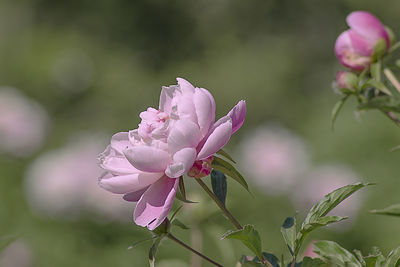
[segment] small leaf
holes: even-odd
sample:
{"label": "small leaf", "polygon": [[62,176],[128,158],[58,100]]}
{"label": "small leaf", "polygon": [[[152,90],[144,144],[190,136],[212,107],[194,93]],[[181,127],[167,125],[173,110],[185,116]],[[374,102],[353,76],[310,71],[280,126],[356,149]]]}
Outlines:
{"label": "small leaf", "polygon": [[290,252],[292,256],[294,256],[295,242],[297,234],[296,231],[296,221],[295,217],[287,217],[281,227],[281,232],[285,241],[286,245],[287,245]]}
{"label": "small leaf", "polygon": [[367,183],[353,183],[355,184],[348,185],[335,190],[327,195],[321,200],[312,207],[306,217],[297,236],[296,240],[295,251],[295,256],[298,253],[302,243],[307,235],[312,231],[322,226],[323,226],[346,219],[346,217],[332,216],[324,216],[329,212],[347,198],[355,192],[364,187],[373,184]]}
{"label": "small leaf", "polygon": [[336,243],[332,241],[318,241],[313,243],[314,245],[314,252],[315,252],[332,265],[328,266],[339,266],[358,267],[362,267],[361,263],[357,259],[354,255]]}
{"label": "small leaf", "polygon": [[157,253],[157,251],[162,239],[162,237],[158,237],[153,243],[149,251],[149,263],[151,267],[155,267],[155,257]]}
{"label": "small leaf", "polygon": [[382,62],[380,61],[374,62],[376,63],[371,64],[370,69],[371,75],[375,80],[380,81],[381,81],[382,64]]}
{"label": "small leaf", "polygon": [[332,130],[334,129],[334,125],[337,118],[339,112],[343,106],[346,100],[348,99],[349,95],[347,95],[344,97],[336,103],[332,110],[331,115],[331,126]]}
{"label": "small leaf", "polygon": [[369,212],[376,214],[388,215],[393,216],[400,216],[400,203],[396,204],[394,204],[387,207],[383,209],[377,210],[372,210]]}
{"label": "small leaf", "polygon": [[241,174],[228,162],[218,157],[214,156],[214,160],[212,162],[212,168],[225,174],[229,176],[235,180],[239,183],[248,191],[249,191],[248,185],[247,183]]}
{"label": "small leaf", "polygon": [[400,265],[400,247],[397,247],[391,251],[387,257],[386,261],[383,266],[384,267],[399,267]]}
{"label": "small leaf", "polygon": [[273,254],[267,252],[263,252],[262,254],[264,258],[265,259],[274,267],[280,267],[278,258]]}
{"label": "small leaf", "polygon": [[231,161],[231,162],[236,163],[236,162],[227,152],[222,149],[221,149],[216,153],[219,155],[223,156]]}
{"label": "small leaf", "polygon": [[177,191],[176,194],[176,198],[181,201],[185,203],[189,203],[190,204],[195,203],[199,203],[197,202],[192,201],[185,199],[187,198],[184,198],[180,192],[181,191]]}
{"label": "small leaf", "polygon": [[178,219],[174,219],[171,223],[173,225],[180,227],[182,229],[187,230],[191,228],[188,227],[183,223],[179,220]]}
{"label": "small leaf", "polygon": [[211,180],[212,188],[214,193],[221,202],[225,205],[226,198],[227,192],[227,183],[225,175],[221,172],[214,170],[212,170],[211,175]]}
{"label": "small leaf", "polygon": [[158,237],[156,236],[152,236],[152,237],[141,240],[139,240],[135,242],[130,246],[129,245],[128,250],[132,249],[136,246],[147,241],[153,240],[154,239]]}
{"label": "small leaf", "polygon": [[257,230],[254,229],[254,226],[250,225],[246,225],[240,230],[231,230],[225,233],[221,238],[222,239],[237,239],[239,240],[247,247],[260,259],[262,258],[262,254],[261,239]]}
{"label": "small leaf", "polygon": [[382,38],[377,41],[375,45],[371,56],[373,62],[381,58],[386,53],[387,47],[386,40]]}
{"label": "small leaf", "polygon": [[372,87],[377,89],[383,93],[389,96],[392,96],[392,94],[390,90],[381,82],[377,80],[371,79],[362,86],[362,89],[365,89],[369,87]]}
{"label": "small leaf", "polygon": [[319,258],[311,258],[306,256],[306,257],[303,258],[302,265],[300,266],[305,267],[328,267],[330,266]]}

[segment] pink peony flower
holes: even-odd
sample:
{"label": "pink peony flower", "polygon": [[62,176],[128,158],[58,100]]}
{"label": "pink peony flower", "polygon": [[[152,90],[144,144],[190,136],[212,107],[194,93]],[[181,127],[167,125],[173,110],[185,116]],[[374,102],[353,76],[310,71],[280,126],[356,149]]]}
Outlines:
{"label": "pink peony flower", "polygon": [[74,137],[72,142],[59,149],[47,152],[36,159],[27,169],[25,177],[25,187],[28,203],[34,211],[41,215],[66,219],[74,219],[88,212],[93,216],[90,217],[100,222],[109,221],[129,222],[129,216],[126,216],[126,212],[130,209],[129,205],[118,196],[110,194],[99,188],[97,179],[101,174],[104,171],[98,167],[94,159],[102,150],[106,142],[102,137],[93,135],[83,134]]}
{"label": "pink peony flower", "polygon": [[0,153],[5,153],[20,157],[29,156],[40,148],[43,144],[47,135],[47,132],[49,124],[49,117],[45,110],[36,102],[23,96],[20,92],[13,88],[1,87],[0,92]]}
{"label": "pink peony flower", "polygon": [[250,181],[254,183],[262,192],[274,195],[290,192],[299,176],[303,175],[309,164],[309,157],[307,148],[302,139],[284,128],[279,126],[266,125],[266,126],[259,127],[246,136],[238,147],[237,155]]}
{"label": "pink peony flower", "polygon": [[[184,79],[177,78],[178,85],[163,87],[160,98],[159,109],[149,108],[139,115],[142,120],[137,129],[126,132],[117,133],[111,138],[111,143],[104,152],[100,155],[99,164],[106,172],[100,179],[100,186],[113,193],[123,194],[126,201],[138,202],[134,212],[134,220],[136,224],[147,227],[151,230],[155,229],[166,217],[173,203],[179,182],[179,177],[186,173],[198,173],[200,167],[206,167],[210,157],[223,147],[229,140],[232,134],[240,128],[244,121],[246,110],[245,101],[241,101],[225,116],[215,122],[215,102],[210,92],[202,88],[197,88]],[[200,171],[208,172],[208,168],[200,168]],[[200,163],[205,160],[205,164]]]}
{"label": "pink peony flower", "polygon": [[335,52],[336,56],[342,65],[351,69],[360,71],[369,66],[372,53],[376,44],[379,40],[384,39],[386,43],[386,48],[389,49],[390,45],[389,35],[384,26],[375,16],[368,12],[364,11],[354,11],[347,18],[347,23],[350,27],[350,29],[340,34],[335,43]]}

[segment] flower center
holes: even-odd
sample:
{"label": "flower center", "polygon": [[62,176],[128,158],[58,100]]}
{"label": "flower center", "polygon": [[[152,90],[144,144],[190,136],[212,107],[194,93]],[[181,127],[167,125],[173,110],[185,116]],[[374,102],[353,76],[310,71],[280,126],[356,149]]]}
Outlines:
{"label": "flower center", "polygon": [[211,173],[212,168],[211,163],[213,160],[213,156],[211,156],[203,160],[201,160],[195,161],[193,165],[189,171],[188,172],[188,176],[195,178],[201,178],[207,176]]}

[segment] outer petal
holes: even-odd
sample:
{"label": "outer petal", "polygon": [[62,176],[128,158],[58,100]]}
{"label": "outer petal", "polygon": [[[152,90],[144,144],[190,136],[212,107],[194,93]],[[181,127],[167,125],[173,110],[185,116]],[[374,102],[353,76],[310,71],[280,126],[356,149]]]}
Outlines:
{"label": "outer petal", "polygon": [[196,88],[194,96],[194,103],[197,116],[197,121],[200,128],[201,138],[204,138],[208,132],[215,119],[215,104],[214,100],[212,96],[206,89]]}
{"label": "outer petal", "polygon": [[349,26],[355,31],[366,38],[374,42],[375,42],[382,38],[386,40],[388,47],[390,46],[389,38],[384,26],[375,16],[368,12],[364,11],[355,11],[350,14],[346,19]]}
{"label": "outer petal", "polygon": [[246,104],[244,100],[242,100],[238,102],[238,103],[228,114],[228,116],[230,116],[232,120],[232,134],[234,133],[242,126],[245,119],[246,113]]}
{"label": "outer petal", "polygon": [[169,114],[171,112],[172,104],[172,100],[175,94],[176,89],[177,91],[177,86],[175,85],[173,85],[168,87],[164,86],[163,85],[162,89],[160,97],[159,108],[160,110]]}
{"label": "outer petal", "polygon": [[144,145],[140,146],[136,146],[126,149],[124,153],[127,159],[133,166],[139,170],[146,172],[164,172],[165,169],[171,161],[170,155],[165,151],[151,146]]}
{"label": "outer petal", "polygon": [[173,179],[164,176],[155,183],[150,186],[142,196],[139,201],[135,209],[134,214],[134,220],[136,224],[144,227],[148,227],[149,230],[153,230],[163,222],[171,208],[176,194],[179,181],[179,178]]}
{"label": "outer petal", "polygon": [[200,131],[198,125],[189,120],[178,120],[174,125],[168,137],[167,141],[168,145],[168,149],[171,154],[173,154],[183,148],[189,147],[193,148],[197,146],[200,140]]}
{"label": "outer petal", "polygon": [[168,177],[173,178],[177,178],[179,177],[188,171],[192,166],[196,158],[196,149],[192,148],[183,148],[183,149],[175,153],[173,157],[173,163],[167,167],[165,173]]}
{"label": "outer petal", "polygon": [[112,156],[108,156],[101,160],[100,164],[99,164],[101,168],[112,173],[116,175],[119,174],[128,174],[140,172],[138,170],[131,165],[125,157]]}
{"label": "outer petal", "polygon": [[123,196],[123,199],[130,202],[138,202],[144,193],[148,188],[149,187],[144,187],[146,188],[140,189],[140,190],[128,193]]}
{"label": "outer petal", "polygon": [[215,154],[218,151],[228,142],[232,134],[232,120],[228,115],[218,121],[219,125],[215,127],[211,134],[209,135],[204,144],[198,153],[197,160],[203,159]]}
{"label": "outer petal", "polygon": [[179,78],[175,79],[177,80],[178,84],[182,91],[190,91],[194,93],[194,89],[195,89],[193,85],[189,82],[186,80],[182,78],[177,77]]}
{"label": "outer petal", "polygon": [[124,155],[123,154],[123,152],[127,147],[131,146],[130,142],[129,141],[129,137],[128,132],[121,132],[114,134],[111,139],[111,147],[120,154]]}
{"label": "outer petal", "polygon": [[110,178],[104,177],[99,180],[99,185],[103,188],[113,193],[120,194],[125,194],[131,192],[140,190],[147,187],[151,184],[157,181],[164,173],[135,173],[133,174],[116,176],[108,177]]}

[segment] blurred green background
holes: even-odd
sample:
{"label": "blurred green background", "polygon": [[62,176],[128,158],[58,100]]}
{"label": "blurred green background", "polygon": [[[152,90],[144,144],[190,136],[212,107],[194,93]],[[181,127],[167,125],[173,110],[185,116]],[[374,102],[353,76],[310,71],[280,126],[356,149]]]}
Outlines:
{"label": "blurred green background", "polygon": [[[216,99],[218,117],[224,115],[239,99],[246,99],[248,110],[245,125],[231,140],[226,150],[233,153],[237,144],[256,127],[270,121],[277,122],[303,138],[310,149],[312,165],[331,161],[346,163],[366,181],[377,182],[377,186],[365,189],[366,196],[358,217],[350,229],[340,232],[322,229],[313,234],[310,239],[333,239],[350,250],[357,248],[366,253],[373,246],[378,246],[386,253],[400,242],[400,219],[370,215],[367,210],[384,207],[400,201],[398,173],[400,154],[389,149],[400,144],[399,130],[381,114],[371,111],[362,116],[361,122],[356,120],[353,112],[354,102],[348,102],[337,120],[335,132],[330,130],[330,110],[339,97],[331,91],[331,83],[340,67],[334,56],[333,47],[336,37],[347,28],[344,17],[352,11],[361,9],[371,11],[400,36],[400,1],[349,0],[333,1],[307,0],[223,0],[177,1],[79,0],[62,1],[40,0],[0,0],[0,85],[16,88],[26,96],[41,104],[51,118],[51,126],[44,146],[29,157],[22,158],[4,154],[0,155],[0,236],[15,235],[24,240],[32,250],[34,266],[147,266],[147,253],[151,243],[144,243],[131,250],[127,250],[131,243],[149,236],[146,230],[131,223],[109,222],[99,223],[90,219],[90,215],[71,220],[42,216],[32,211],[28,203],[23,185],[27,166],[37,157],[49,151],[61,148],[78,132],[105,133],[107,137],[116,132],[135,128],[139,122],[138,113],[150,106],[157,106],[161,86],[175,84],[175,77],[184,77],[195,85],[210,90]],[[235,183],[230,181],[227,204],[241,223],[255,224],[262,237],[264,250],[279,254],[287,251],[279,231],[281,223],[296,210],[289,200],[289,196],[268,196],[253,186],[254,199]],[[200,211],[198,227],[203,233],[204,253],[232,267],[239,256],[251,253],[236,241],[219,241],[219,236],[232,227],[219,213],[203,218]],[[159,251],[160,266],[189,266],[190,254],[170,241],[165,241]],[[189,181],[187,189],[199,199],[203,194],[197,186]],[[190,232],[177,229],[175,234],[189,244]],[[178,217],[190,226],[191,222],[182,212]]]}

